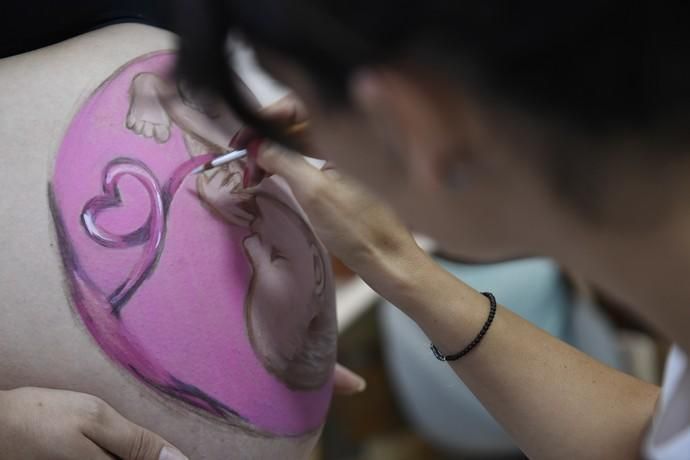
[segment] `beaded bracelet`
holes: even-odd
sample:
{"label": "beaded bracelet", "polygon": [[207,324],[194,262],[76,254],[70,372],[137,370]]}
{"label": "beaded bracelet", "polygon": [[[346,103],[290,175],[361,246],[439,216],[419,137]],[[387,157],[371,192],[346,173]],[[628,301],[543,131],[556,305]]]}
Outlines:
{"label": "beaded bracelet", "polygon": [[465,348],[456,354],[448,355],[443,355],[433,343],[430,346],[433,353],[436,358],[441,361],[454,361],[459,359],[467,354],[479,344],[488,330],[495,316],[497,307],[495,296],[489,292],[482,292],[482,294],[488,298],[490,302],[490,309],[489,316],[478,334]]}

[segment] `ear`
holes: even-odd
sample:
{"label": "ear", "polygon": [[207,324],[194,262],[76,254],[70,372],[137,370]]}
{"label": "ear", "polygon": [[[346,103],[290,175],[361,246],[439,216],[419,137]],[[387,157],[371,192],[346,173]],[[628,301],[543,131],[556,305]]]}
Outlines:
{"label": "ear", "polygon": [[315,289],[314,291],[317,296],[320,296],[324,291],[326,283],[326,268],[325,263],[320,250],[316,245],[310,243],[310,249],[312,257],[314,274],[315,284]]}
{"label": "ear", "polygon": [[417,73],[394,69],[360,71],[350,82],[351,96],[356,109],[365,117],[375,132],[389,148],[402,157],[411,180],[416,181],[424,188],[436,189],[444,185],[450,169],[455,163],[464,159],[453,156],[462,154],[462,149],[457,148],[462,139],[462,128],[455,110],[459,97],[428,73]]}

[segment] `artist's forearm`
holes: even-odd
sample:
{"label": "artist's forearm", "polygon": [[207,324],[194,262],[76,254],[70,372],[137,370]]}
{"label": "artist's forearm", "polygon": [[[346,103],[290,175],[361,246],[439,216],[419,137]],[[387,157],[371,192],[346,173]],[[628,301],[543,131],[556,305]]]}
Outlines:
{"label": "artist's forearm", "polygon": [[[602,364],[555,338],[506,309],[499,307],[494,322],[479,346],[463,358],[451,364],[456,373],[511,435],[530,458],[608,459],[637,457],[642,436],[651,417],[658,393],[658,388],[610,368]],[[409,314],[444,353],[457,352],[474,338],[486,320],[489,310],[488,299],[446,272],[429,258],[419,254],[403,257],[393,271],[398,280],[392,283],[377,282],[389,300]]]}

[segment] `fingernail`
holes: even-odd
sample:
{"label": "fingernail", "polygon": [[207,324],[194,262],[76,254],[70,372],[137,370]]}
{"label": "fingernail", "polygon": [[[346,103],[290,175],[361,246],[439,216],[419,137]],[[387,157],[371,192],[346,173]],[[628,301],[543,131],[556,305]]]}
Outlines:
{"label": "fingernail", "polygon": [[365,379],[360,376],[349,369],[345,367],[341,367],[347,377],[350,381],[352,385],[352,394],[360,393],[364,391],[367,385]]}
{"label": "fingernail", "polygon": [[176,449],[166,446],[164,446],[159,455],[159,460],[190,460],[186,456]]}

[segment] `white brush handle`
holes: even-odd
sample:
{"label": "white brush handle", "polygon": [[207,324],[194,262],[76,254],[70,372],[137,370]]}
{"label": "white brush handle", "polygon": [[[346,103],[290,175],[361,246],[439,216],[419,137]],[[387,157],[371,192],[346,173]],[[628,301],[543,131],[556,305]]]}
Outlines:
{"label": "white brush handle", "polygon": [[207,163],[196,168],[192,172],[192,174],[197,174],[204,171],[226,164],[235,160],[242,158],[247,155],[247,150],[242,148],[241,150],[237,150],[226,153],[215,158],[210,163]]}

